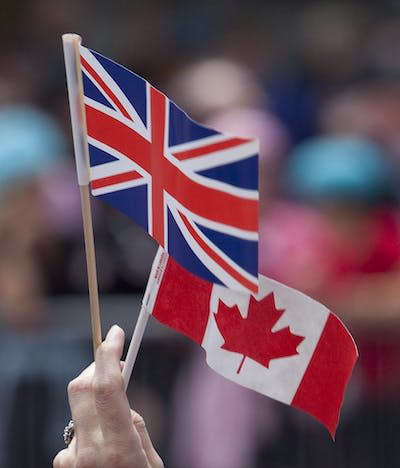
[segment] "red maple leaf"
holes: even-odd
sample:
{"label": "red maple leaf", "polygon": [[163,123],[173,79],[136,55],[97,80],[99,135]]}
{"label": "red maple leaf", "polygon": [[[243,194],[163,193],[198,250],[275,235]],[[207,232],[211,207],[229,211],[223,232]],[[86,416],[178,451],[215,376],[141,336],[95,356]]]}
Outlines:
{"label": "red maple leaf", "polygon": [[251,296],[249,306],[247,318],[243,318],[240,313],[238,306],[229,307],[220,300],[218,307],[218,312],[214,314],[215,319],[219,330],[224,338],[225,342],[221,348],[226,350],[243,354],[243,358],[236,373],[239,373],[246,357],[253,359],[268,369],[271,360],[298,354],[297,347],[304,339],[304,337],[293,334],[288,326],[276,332],[272,332],[272,328],[282,315],[285,309],[276,309],[273,293],[271,293],[259,302]]}

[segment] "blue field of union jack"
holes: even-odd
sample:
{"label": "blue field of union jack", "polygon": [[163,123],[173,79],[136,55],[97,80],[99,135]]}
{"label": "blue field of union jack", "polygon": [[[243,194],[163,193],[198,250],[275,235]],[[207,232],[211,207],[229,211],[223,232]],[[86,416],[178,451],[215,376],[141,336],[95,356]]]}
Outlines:
{"label": "blue field of union jack", "polygon": [[81,45],[80,49],[90,161],[90,176],[92,193],[128,216],[142,227],[170,254],[185,268],[205,279],[238,290],[258,292],[258,141],[225,135],[196,123],[164,95],[142,78],[115,62]]}

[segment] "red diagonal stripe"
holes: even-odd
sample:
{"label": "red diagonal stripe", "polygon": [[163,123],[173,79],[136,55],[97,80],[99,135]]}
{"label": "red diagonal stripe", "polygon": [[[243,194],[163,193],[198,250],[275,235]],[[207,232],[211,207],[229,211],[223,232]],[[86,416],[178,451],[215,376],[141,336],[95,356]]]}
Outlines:
{"label": "red diagonal stripe", "polygon": [[164,157],[156,158],[152,164],[154,148],[148,141],[136,132],[116,119],[91,107],[86,105],[87,126],[89,136],[113,148],[141,166],[145,171],[151,174],[153,178],[162,176],[164,189],[190,211],[209,220],[225,224],[245,230],[258,231],[258,201],[244,198],[215,189],[192,180],[177,167],[171,163]]}
{"label": "red diagonal stripe", "polygon": [[250,281],[242,275],[230,265],[221,258],[215,251],[210,248],[207,244],[198,234],[193,228],[187,218],[180,212],[179,215],[184,223],[187,229],[191,235],[200,246],[205,253],[213,260],[219,265],[233,278],[249,290],[256,293],[258,292],[258,285]]}
{"label": "red diagonal stripe", "polygon": [[94,180],[91,183],[91,188],[96,189],[101,188],[106,186],[138,179],[143,177],[136,170],[127,172]]}
{"label": "red diagonal stripe", "polygon": [[106,93],[113,103],[119,109],[122,114],[130,120],[133,120],[129,114],[124,107],[117,97],[104,81],[101,77],[87,61],[81,56],[81,65],[95,80]]}
{"label": "red diagonal stripe", "polygon": [[214,152],[223,150],[237,146],[251,141],[252,140],[247,139],[237,138],[231,138],[231,139],[207,145],[197,148],[182,151],[173,153],[174,156],[180,161],[200,156],[207,155]]}
{"label": "red diagonal stripe", "polygon": [[165,159],[164,172],[164,176],[166,181],[165,188],[171,196],[177,200],[190,211],[200,216],[213,221],[250,231],[258,231],[258,204],[257,200],[250,200],[206,186],[192,180],[168,161]]}
{"label": "red diagonal stripe", "polygon": [[87,125],[87,131],[89,136],[107,145],[123,154],[136,163],[149,173],[151,169],[150,158],[151,147],[149,142],[139,134],[118,120],[88,105],[85,105]]}

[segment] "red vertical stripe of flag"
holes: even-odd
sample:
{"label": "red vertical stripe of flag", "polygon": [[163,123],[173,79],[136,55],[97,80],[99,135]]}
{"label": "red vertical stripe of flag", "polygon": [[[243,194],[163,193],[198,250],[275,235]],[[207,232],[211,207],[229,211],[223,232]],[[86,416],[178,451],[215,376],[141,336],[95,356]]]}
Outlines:
{"label": "red vertical stripe of flag", "polygon": [[357,359],[357,355],[354,351],[355,347],[354,341],[341,322],[334,314],[330,314],[319,341],[305,373],[291,404],[296,407],[312,414],[327,427],[333,438],[338,424],[340,410],[344,397],[344,391],[350,378],[353,367]]}

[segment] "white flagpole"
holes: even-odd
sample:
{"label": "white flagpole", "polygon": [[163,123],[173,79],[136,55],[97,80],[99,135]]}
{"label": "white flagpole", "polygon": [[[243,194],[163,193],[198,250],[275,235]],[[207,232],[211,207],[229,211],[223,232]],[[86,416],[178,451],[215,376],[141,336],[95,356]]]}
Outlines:
{"label": "white flagpole", "polygon": [[76,34],[66,34],[62,35],[64,53],[69,101],[75,158],[78,182],[80,189],[84,234],[88,280],[93,347],[94,353],[102,341],[97,278],[95,254],[93,228],[90,200],[89,184],[90,180],[89,173],[89,160],[88,147],[86,135],[86,121],[84,109],[82,76],[80,69],[80,58],[79,47],[81,43],[81,37]]}
{"label": "white flagpole", "polygon": [[142,304],[132,337],[130,343],[127,353],[122,372],[124,382],[125,390],[126,391],[131,377],[138,353],[149,318],[149,314],[145,306]]}
{"label": "white flagpole", "polygon": [[168,256],[164,250],[160,247],[159,247],[155,256],[152,266],[149,278],[143,298],[141,308],[126,356],[122,373],[126,391],[132,374],[133,369],[148,321],[150,315],[149,310],[150,309],[149,305],[150,301],[154,299],[153,296],[154,287],[161,282],[164,265]]}

